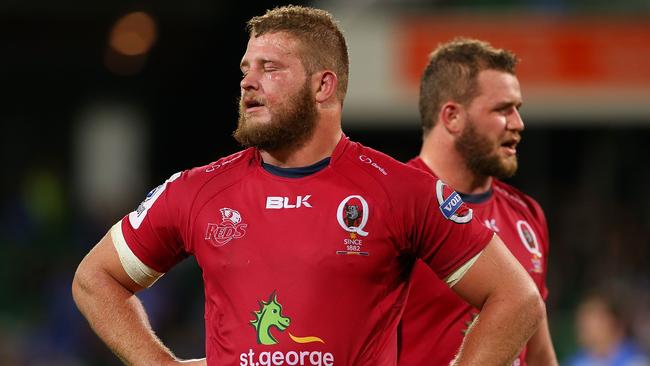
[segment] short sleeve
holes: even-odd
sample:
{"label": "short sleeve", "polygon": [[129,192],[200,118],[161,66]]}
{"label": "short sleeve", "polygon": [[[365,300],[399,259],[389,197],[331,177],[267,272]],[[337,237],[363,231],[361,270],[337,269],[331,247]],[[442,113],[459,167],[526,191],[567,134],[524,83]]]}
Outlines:
{"label": "short sleeve", "polygon": [[415,255],[432,268],[439,278],[444,279],[476,258],[479,253],[485,248],[495,234],[475,219],[473,210],[467,207],[458,193],[453,190],[442,181],[436,179],[434,194],[429,193],[426,199],[420,199],[416,205],[414,243]]}
{"label": "short sleeve", "polygon": [[144,264],[157,272],[164,273],[187,256],[188,254],[184,247],[181,232],[182,214],[178,200],[185,199],[179,186],[182,184],[178,178],[182,176],[180,172],[175,174],[166,181],[149,192],[137,209],[124,217],[121,221],[121,227],[123,238],[131,252]]}

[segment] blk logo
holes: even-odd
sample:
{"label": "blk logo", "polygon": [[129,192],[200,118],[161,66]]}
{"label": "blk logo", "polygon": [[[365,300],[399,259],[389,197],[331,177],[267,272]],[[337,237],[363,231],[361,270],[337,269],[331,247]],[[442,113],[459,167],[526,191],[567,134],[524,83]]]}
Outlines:
{"label": "blk logo", "polygon": [[288,197],[271,196],[267,197],[266,202],[266,209],[288,209],[304,207],[311,208],[312,206],[308,201],[311,195],[300,196],[300,195],[295,198],[291,199]]}

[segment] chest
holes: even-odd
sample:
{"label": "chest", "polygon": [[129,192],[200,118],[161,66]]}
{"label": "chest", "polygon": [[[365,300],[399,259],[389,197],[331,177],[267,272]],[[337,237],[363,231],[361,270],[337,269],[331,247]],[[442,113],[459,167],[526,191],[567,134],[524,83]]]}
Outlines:
{"label": "chest", "polygon": [[288,184],[250,181],[242,183],[205,200],[196,211],[191,226],[191,241],[197,261],[209,278],[240,280],[247,277],[266,277],[289,278],[293,281],[357,281],[361,283],[380,281],[387,271],[398,271],[399,261],[391,214],[381,198],[354,187],[330,184],[326,181],[312,184]]}
{"label": "chest", "polygon": [[485,226],[496,232],[516,258],[533,278],[541,281],[545,270],[544,265],[548,244],[546,241],[545,230],[535,217],[529,212],[520,208],[514,208],[504,205],[492,204],[487,206],[472,207],[475,211],[477,216]]}

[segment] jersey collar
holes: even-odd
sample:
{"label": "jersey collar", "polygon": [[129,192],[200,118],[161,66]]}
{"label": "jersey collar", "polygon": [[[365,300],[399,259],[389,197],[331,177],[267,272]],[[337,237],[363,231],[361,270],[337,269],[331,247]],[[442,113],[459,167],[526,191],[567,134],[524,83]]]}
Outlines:
{"label": "jersey collar", "polygon": [[324,159],[309,166],[293,168],[282,168],[264,162],[259,150],[255,148],[255,159],[258,165],[271,174],[282,177],[289,178],[299,178],[311,175],[320,171],[328,166],[335,164],[344,153],[347,148],[351,143],[348,137],[342,132],[340,139],[332,153],[332,156]]}
{"label": "jersey collar", "polygon": [[305,177],[311,175],[320,171],[328,166],[331,159],[332,158],[328,157],[316,163],[309,166],[303,167],[297,167],[287,168],[279,167],[263,162],[262,163],[262,167],[268,172],[274,175],[287,178],[300,178]]}
{"label": "jersey collar", "polygon": [[458,192],[464,202],[474,204],[478,204],[483,203],[489,200],[493,195],[493,189],[491,185],[489,189],[489,190],[485,192],[477,194],[466,194]]}

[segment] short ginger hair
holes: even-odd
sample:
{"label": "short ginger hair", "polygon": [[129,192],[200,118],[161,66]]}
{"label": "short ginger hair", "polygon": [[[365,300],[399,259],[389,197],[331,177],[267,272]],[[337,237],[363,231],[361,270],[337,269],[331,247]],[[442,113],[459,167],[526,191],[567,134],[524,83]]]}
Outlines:
{"label": "short ginger hair", "polygon": [[343,35],[332,15],[326,11],[309,7],[289,5],[268,10],[264,15],[254,17],[247,22],[247,27],[250,37],[257,37],[268,33],[285,32],[297,38],[300,42],[303,65],[309,74],[325,69],[332,70],[338,77],[337,96],[342,104],[347,90],[349,67],[349,59],[347,45]]}
{"label": "short ginger hair", "polygon": [[438,46],[429,56],[429,60],[421,78],[419,104],[419,108],[422,126],[424,134],[428,133],[435,124],[442,105],[448,101],[453,101],[465,105],[472,101],[479,93],[477,79],[479,72],[485,70],[494,70],[506,72],[514,75],[518,59],[512,52],[504,49],[496,49],[486,42],[478,40],[459,37]]}

